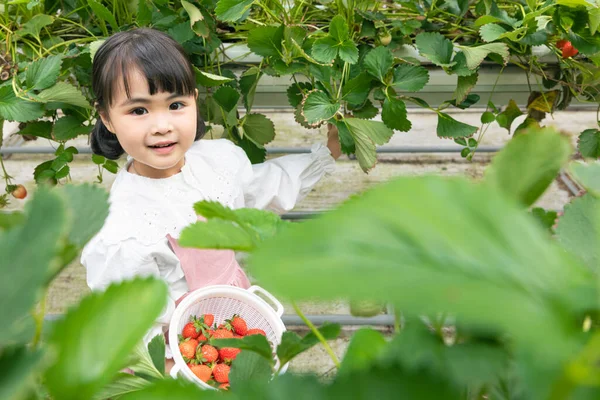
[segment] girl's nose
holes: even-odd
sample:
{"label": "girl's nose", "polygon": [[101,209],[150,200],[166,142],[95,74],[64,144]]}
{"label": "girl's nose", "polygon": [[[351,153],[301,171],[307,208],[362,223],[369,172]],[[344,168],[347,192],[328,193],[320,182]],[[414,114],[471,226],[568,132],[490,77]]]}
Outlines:
{"label": "girl's nose", "polygon": [[154,123],[152,128],[152,132],[156,134],[165,134],[171,132],[173,128],[172,125],[171,121],[169,117],[163,114],[158,114],[154,120]]}

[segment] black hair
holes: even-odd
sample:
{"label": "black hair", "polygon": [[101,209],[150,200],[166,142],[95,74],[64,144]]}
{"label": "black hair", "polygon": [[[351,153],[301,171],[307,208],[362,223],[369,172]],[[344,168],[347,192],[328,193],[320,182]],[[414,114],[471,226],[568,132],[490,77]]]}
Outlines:
{"label": "black hair", "polygon": [[[128,79],[128,74],[132,68],[136,68],[146,77],[151,95],[160,92],[170,92],[182,96],[195,95],[196,85],[194,69],[180,44],[163,32],[148,28],[142,28],[123,32],[118,32],[107,39],[98,49],[93,59],[92,76],[92,88],[96,98],[96,105],[97,111],[106,113],[113,100],[112,94],[116,92],[118,86],[122,81],[127,97],[131,97]],[[99,116],[91,134],[91,146],[93,153],[115,160],[124,154],[124,150],[113,133],[108,130]],[[201,139],[205,132],[205,125],[197,107],[197,128],[195,140]]]}

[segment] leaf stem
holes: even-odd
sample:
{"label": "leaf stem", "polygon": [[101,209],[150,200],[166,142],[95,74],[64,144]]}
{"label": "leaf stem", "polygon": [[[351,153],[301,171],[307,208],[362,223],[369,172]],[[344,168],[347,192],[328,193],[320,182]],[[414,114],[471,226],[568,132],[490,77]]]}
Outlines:
{"label": "leaf stem", "polygon": [[293,308],[297,314],[315,335],[323,345],[326,351],[329,355],[335,365],[339,370],[340,366],[340,363],[337,357],[331,348],[326,340],[318,329],[313,325],[311,321],[306,318],[306,317],[299,308],[295,302],[292,302]]}

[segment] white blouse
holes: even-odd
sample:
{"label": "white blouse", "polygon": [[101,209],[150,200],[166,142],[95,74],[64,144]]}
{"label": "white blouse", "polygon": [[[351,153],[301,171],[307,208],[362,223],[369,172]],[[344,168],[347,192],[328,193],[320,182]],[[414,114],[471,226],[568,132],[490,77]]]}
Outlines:
{"label": "white blouse", "polygon": [[145,337],[146,342],[156,335],[166,330],[175,307],[175,301],[188,291],[181,264],[167,243],[167,234],[178,239],[183,228],[198,220],[192,205],[201,200],[217,201],[233,209],[247,207],[269,210],[280,213],[291,210],[325,174],[333,172],[335,164],[328,148],[319,144],[313,146],[311,153],[279,157],[261,164],[252,165],[243,150],[226,139],[213,140],[199,140],[186,152],[185,163],[180,173],[164,179],[151,179],[127,172],[131,158],[117,175],[110,192],[110,207],[109,214],[102,229],[83,249],[81,261],[87,271],[87,284],[93,290],[103,290],[112,283],[139,276],[154,276],[162,278],[168,285],[169,291],[167,305],[151,331]]}

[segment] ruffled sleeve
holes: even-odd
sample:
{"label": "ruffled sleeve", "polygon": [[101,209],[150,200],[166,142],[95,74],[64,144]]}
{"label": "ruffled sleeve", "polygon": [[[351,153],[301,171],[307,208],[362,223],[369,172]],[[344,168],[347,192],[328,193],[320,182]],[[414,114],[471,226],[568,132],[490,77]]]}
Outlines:
{"label": "ruffled sleeve", "polygon": [[260,164],[252,165],[243,150],[236,146],[237,157],[241,160],[240,165],[241,183],[246,207],[265,209],[280,213],[293,209],[298,202],[303,199],[324,175],[332,173],[335,169],[335,162],[328,148],[320,144],[314,144],[309,154],[297,154],[279,157]]}
{"label": "ruffled sleeve", "polygon": [[105,240],[101,232],[86,245],[82,253],[81,262],[87,271],[87,284],[94,291],[103,291],[111,284],[139,277],[153,276],[165,280],[168,286],[167,302],[161,314],[144,338],[147,344],[153,337],[166,331],[175,307],[176,300],[186,293],[187,289],[181,268],[177,268],[179,262],[173,253],[166,246],[159,243],[150,246],[142,244],[132,239],[117,242]]}

